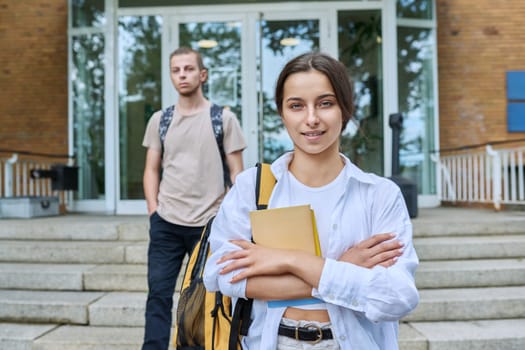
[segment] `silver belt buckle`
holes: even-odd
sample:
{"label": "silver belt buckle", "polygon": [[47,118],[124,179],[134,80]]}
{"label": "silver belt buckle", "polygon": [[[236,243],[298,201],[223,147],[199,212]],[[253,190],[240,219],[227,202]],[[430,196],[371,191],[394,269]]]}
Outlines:
{"label": "silver belt buckle", "polygon": [[[309,342],[311,345],[319,343],[322,339],[322,328],[319,326],[315,324],[306,324],[305,323],[304,328],[313,328],[318,331],[318,336],[316,340],[310,341]],[[298,329],[296,326],[296,339],[298,339]]]}

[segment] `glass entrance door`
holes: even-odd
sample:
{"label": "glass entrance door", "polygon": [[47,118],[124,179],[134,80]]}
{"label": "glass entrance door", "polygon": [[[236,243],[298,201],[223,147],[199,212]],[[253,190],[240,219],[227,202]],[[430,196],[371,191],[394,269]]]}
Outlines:
{"label": "glass entrance door", "polygon": [[204,87],[205,97],[232,110],[240,120],[248,145],[244,155],[245,166],[249,167],[262,160],[270,162],[292,147],[274,103],[274,88],[279,72],[290,59],[305,52],[319,50],[338,58],[348,67],[348,73],[354,81],[355,91],[354,101],[356,105],[355,119],[359,122],[350,124],[343,134],[341,151],[364,170],[384,174],[383,139],[384,130],[383,93],[383,64],[381,9],[328,9],[319,6],[318,10],[298,11],[277,11],[274,4],[271,10],[263,11],[252,10],[233,12],[187,14],[180,10],[167,15],[141,16],[123,16],[119,18],[119,156],[119,198],[117,202],[117,212],[145,213],[142,189],[142,176],[145,152],[141,145],[145,126],[152,112],[175,103],[177,96],[169,78],[169,54],[177,47],[184,45],[199,50],[209,71],[208,80]]}
{"label": "glass entrance door", "polygon": [[225,21],[187,22],[178,22],[176,30],[179,40],[178,46],[186,46],[191,47],[201,52],[204,64],[208,71],[208,79],[203,88],[205,96],[211,101],[233,111],[239,119],[242,126],[242,74],[241,51],[241,34],[243,25],[242,21],[233,18]]}
{"label": "glass entrance door", "polygon": [[275,83],[281,70],[289,60],[305,52],[320,50],[320,19],[316,17],[295,19],[279,19],[261,15],[261,17],[257,23],[257,27],[258,79],[258,111],[259,139],[259,158],[267,162],[273,161],[284,152],[294,148],[286,132],[274,102],[274,93]]}
{"label": "glass entrance door", "polygon": [[384,141],[385,129],[383,101],[383,60],[381,14],[381,10],[369,10],[349,11],[343,10],[337,12],[338,44],[338,57],[347,67],[349,73],[354,83],[354,102],[355,106],[354,121],[350,123],[342,136],[342,152],[348,156],[351,160],[363,170],[383,175],[385,171],[384,166]]}
{"label": "glass entrance door", "polygon": [[189,46],[202,52],[204,63],[209,71],[209,78],[204,88],[205,95],[212,101],[230,108],[238,117],[247,137],[248,149],[244,156],[246,166],[250,166],[261,160],[270,162],[283,152],[292,148],[291,143],[287,136],[276,110],[274,102],[274,84],[281,69],[288,60],[306,51],[321,50],[321,36],[326,34],[326,30],[322,28],[319,14],[306,12],[283,16],[281,13],[257,12],[236,17],[232,16],[228,19],[221,15],[221,21],[216,21],[212,16],[208,19],[198,16],[194,21],[188,16],[173,19],[172,25],[176,40],[172,47]]}

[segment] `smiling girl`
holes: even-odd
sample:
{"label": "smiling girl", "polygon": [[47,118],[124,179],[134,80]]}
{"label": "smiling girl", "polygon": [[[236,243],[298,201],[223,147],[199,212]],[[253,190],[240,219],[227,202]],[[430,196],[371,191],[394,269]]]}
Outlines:
{"label": "smiling girl", "polygon": [[[330,56],[320,53],[307,53],[293,59],[284,67],[277,81],[275,99],[278,111],[294,146],[293,151],[285,154],[272,163],[271,170],[277,180],[268,207],[273,208],[308,204],[314,209],[322,255],[318,256],[294,250],[270,249],[251,243],[250,211],[256,210],[255,202],[256,168],[248,169],[238,176],[235,184],[225,198],[213,223],[210,240],[212,254],[207,261],[204,277],[206,288],[235,298],[254,298],[249,334],[242,339],[242,349],[310,349],[397,350],[398,321],[417,306],[419,298],[414,279],[418,259],[412,243],[412,227],[403,197],[397,185],[383,177],[363,172],[339,151],[340,137],[353,113],[353,90],[344,65]],[[276,307],[268,307],[268,301],[307,298],[317,298],[314,304]]]}

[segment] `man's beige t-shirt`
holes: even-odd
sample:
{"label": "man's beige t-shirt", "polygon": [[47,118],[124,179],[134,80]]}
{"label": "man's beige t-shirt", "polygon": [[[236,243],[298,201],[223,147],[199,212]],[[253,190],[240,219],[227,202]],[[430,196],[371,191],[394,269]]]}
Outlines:
{"label": "man's beige t-shirt", "polygon": [[[222,163],[218,147],[211,123],[210,110],[209,106],[195,115],[181,116],[175,108],[172,120],[166,134],[162,164],[163,171],[159,189],[157,213],[168,222],[186,226],[203,226],[216,213],[225,193]],[[230,111],[225,109],[222,114],[223,124],[223,146],[226,154],[245,149],[246,145],[239,123],[235,115]],[[159,125],[162,112],[157,110],[149,120],[142,145],[146,147],[162,151],[159,133]]]}

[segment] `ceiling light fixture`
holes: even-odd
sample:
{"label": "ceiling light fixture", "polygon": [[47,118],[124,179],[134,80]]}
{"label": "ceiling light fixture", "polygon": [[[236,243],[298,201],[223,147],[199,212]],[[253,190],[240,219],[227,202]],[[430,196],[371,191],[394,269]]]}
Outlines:
{"label": "ceiling light fixture", "polygon": [[299,44],[300,43],[300,39],[296,38],[288,37],[290,38],[283,38],[280,42],[281,45],[284,46],[295,46]]}
{"label": "ceiling light fixture", "polygon": [[198,41],[198,46],[201,48],[206,48],[204,49],[212,48],[218,45],[218,42],[215,40],[214,40],[203,39]]}

